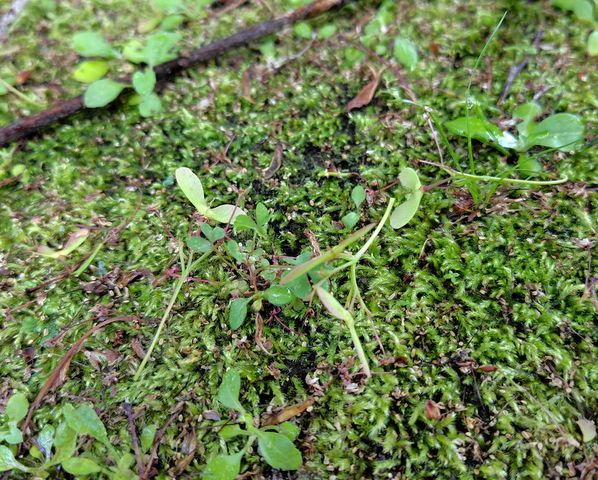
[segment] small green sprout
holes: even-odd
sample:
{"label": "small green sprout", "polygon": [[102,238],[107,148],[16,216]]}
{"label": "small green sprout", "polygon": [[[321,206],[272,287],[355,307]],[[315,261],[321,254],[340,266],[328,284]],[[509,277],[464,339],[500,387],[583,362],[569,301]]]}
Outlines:
{"label": "small green sprout", "polygon": [[37,251],[38,254],[45,257],[56,259],[66,257],[81,246],[85,242],[89,235],[90,231],[84,228],[80,228],[71,234],[62,249],[54,250],[46,246],[40,246]]}
{"label": "small green sprout", "polygon": [[219,223],[234,223],[237,218],[242,215],[246,215],[245,211],[235,205],[225,204],[213,208],[209,207],[204,195],[203,187],[200,179],[189,168],[181,167],[176,169],[175,177],[179,187],[187,198],[195,207],[200,214]]}
{"label": "small green sprout", "polygon": [[255,428],[253,417],[246,412],[239,400],[241,384],[240,374],[234,369],[225,373],[218,391],[218,401],[225,407],[238,412],[240,422],[244,424],[244,429],[237,425],[227,425],[219,432],[221,437],[225,442],[241,436],[248,437],[245,445],[239,452],[232,454],[217,454],[208,461],[203,473],[204,478],[223,480],[235,480],[241,471],[241,460],[248,450],[257,440],[259,453],[270,466],[279,470],[297,470],[303,463],[301,452],[296,448],[293,442],[299,433],[299,429],[294,424],[287,422],[280,425]]}

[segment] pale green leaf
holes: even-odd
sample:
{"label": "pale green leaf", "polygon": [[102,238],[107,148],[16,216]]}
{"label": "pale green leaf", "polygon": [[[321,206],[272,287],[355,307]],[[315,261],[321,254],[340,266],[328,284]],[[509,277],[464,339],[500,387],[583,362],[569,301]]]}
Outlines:
{"label": "pale green leaf", "polygon": [[94,410],[89,404],[83,404],[75,408],[68,404],[63,408],[63,414],[67,423],[70,428],[79,434],[89,435],[105,444],[109,443],[106,429]]}
{"label": "pale green leaf", "polygon": [[11,450],[7,447],[3,445],[0,445],[0,472],[8,471],[15,469],[20,470],[25,472],[29,470],[22,464],[16,460]]}
{"label": "pale green leaf", "polygon": [[404,202],[395,208],[391,215],[390,222],[392,228],[397,229],[402,227],[408,223],[415,215],[419,207],[423,193],[421,189],[408,194]]}
{"label": "pale green leaf", "polygon": [[268,432],[260,431],[258,435],[258,442],[260,454],[262,455],[268,464],[274,468],[281,470],[297,470],[302,464],[302,457],[300,452],[286,436],[282,434],[274,432]]}
{"label": "pale green leaf", "polygon": [[342,222],[347,229],[351,229],[352,228],[358,223],[359,219],[359,214],[356,212],[348,212],[348,213],[344,215],[341,219]]}
{"label": "pale green leaf", "polygon": [[280,306],[285,305],[289,303],[293,300],[293,295],[287,287],[279,285],[271,285],[264,293],[264,297],[266,300],[274,305]]}
{"label": "pale green leaf", "polygon": [[56,259],[62,257],[66,257],[82,245],[89,235],[89,230],[85,229],[78,229],[70,235],[62,249],[54,250],[46,246],[40,246],[37,251],[37,253],[43,256]]}
{"label": "pale green leaf", "polygon": [[88,60],[80,63],[73,72],[73,78],[80,82],[87,83],[91,83],[103,77],[108,72],[108,63],[103,60]]}
{"label": "pale green leaf", "polygon": [[132,83],[133,87],[138,94],[142,96],[150,94],[154,89],[156,82],[156,78],[154,70],[150,68],[147,68],[142,71],[135,72],[132,78]]}
{"label": "pale green leaf", "polygon": [[589,55],[592,56],[597,56],[598,54],[598,30],[594,30],[589,36],[588,38],[587,45],[587,50]]}
{"label": "pale green leaf", "polygon": [[247,306],[250,299],[244,298],[236,298],[231,301],[229,308],[229,325],[231,329],[235,330],[239,328],[243,323],[247,315],[248,311]]}
{"label": "pale green leaf", "polygon": [[62,467],[69,473],[76,476],[83,475],[88,475],[102,471],[101,467],[91,460],[86,458],[80,457],[72,457],[67,459],[62,462]]}
{"label": "pale green leaf", "polygon": [[580,118],[575,115],[564,113],[560,113],[551,116],[529,128],[529,134],[527,141],[527,145],[538,145],[568,151],[574,150],[578,142],[583,139],[584,131],[584,127]]}
{"label": "pale green leaf", "polygon": [[247,215],[245,211],[237,206],[228,204],[224,204],[214,208],[210,208],[204,215],[220,223],[234,223],[236,218],[241,215]]}
{"label": "pale green leaf", "polygon": [[240,463],[244,453],[243,451],[232,455],[221,454],[214,457],[209,461],[203,473],[203,478],[214,480],[235,480],[240,471]]}
{"label": "pale green leaf", "polygon": [[316,288],[316,292],[319,298],[323,305],[330,314],[336,318],[348,322],[354,321],[351,315],[334,297],[331,293],[318,286]]}
{"label": "pale green leaf", "polygon": [[240,375],[236,370],[232,369],[227,372],[224,375],[218,391],[218,399],[222,405],[228,408],[236,410],[240,412],[245,412],[238,399],[240,390]]}
{"label": "pale green leaf", "polygon": [[402,170],[399,175],[399,179],[402,186],[408,189],[413,191],[417,190],[421,187],[421,183],[418,176],[416,171],[414,169],[407,167]]}
{"label": "pale green leaf", "polygon": [[361,185],[357,185],[352,189],[351,193],[351,197],[353,201],[357,208],[359,208],[361,204],[362,204],[366,197],[366,193],[364,187]]}
{"label": "pale green leaf", "polygon": [[591,420],[585,419],[586,418],[581,418],[576,422],[580,429],[584,443],[588,443],[595,439],[597,435],[595,423]]}
{"label": "pale green leaf", "polygon": [[157,429],[156,425],[148,425],[143,428],[140,438],[141,444],[141,449],[144,454],[149,451],[153,444]]}
{"label": "pale green leaf", "polygon": [[150,117],[157,114],[162,110],[162,106],[161,101],[157,94],[152,92],[146,95],[140,97],[139,107],[138,105],[139,113],[144,117]]}
{"label": "pale green leaf", "polygon": [[394,55],[397,60],[403,65],[410,70],[414,70],[417,64],[418,58],[417,50],[414,44],[410,40],[403,38],[396,38],[394,45]]}
{"label": "pale green leaf", "polygon": [[106,106],[117,98],[126,86],[124,84],[108,79],[101,79],[93,82],[87,88],[84,95],[84,105],[88,108],[98,108]]}
{"label": "pale green leaf", "polygon": [[18,422],[24,418],[27,414],[29,407],[29,403],[26,396],[22,392],[17,392],[11,396],[6,406],[5,412],[4,412],[9,419],[15,422]]}
{"label": "pale green leaf", "polygon": [[175,176],[176,180],[179,187],[187,198],[195,207],[200,214],[204,214],[209,210],[205,200],[203,188],[200,180],[189,168],[181,167],[176,169]]}
{"label": "pale green leaf", "polygon": [[116,57],[117,53],[108,43],[100,33],[94,32],[78,32],[73,37],[73,49],[82,56],[89,57],[96,57],[111,58]]}

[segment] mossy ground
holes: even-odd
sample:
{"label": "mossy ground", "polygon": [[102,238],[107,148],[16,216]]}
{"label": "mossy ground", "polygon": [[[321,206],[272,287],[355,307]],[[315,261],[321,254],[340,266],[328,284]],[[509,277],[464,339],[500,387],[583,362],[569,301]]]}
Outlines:
{"label": "mossy ground", "polygon": [[[303,306],[284,308],[278,317],[292,332],[274,320],[265,323],[263,331],[271,356],[255,344],[253,321],[233,333],[227,326],[226,307],[237,280],[247,280],[244,271],[214,255],[194,276],[211,282],[185,284],[158,348],[141,381],[131,379],[140,360],[131,347],[135,341],[147,349],[172,290],[173,278],[142,279],[117,292],[89,293],[84,285],[141,268],[160,278],[176,261],[177,241],[195,227],[191,207],[171,180],[176,166],[188,166],[201,175],[207,190],[220,202],[235,202],[240,190],[249,211],[261,200],[273,214],[270,237],[260,245],[271,256],[296,255],[311,246],[304,232],[308,228],[324,250],[350,233],[338,227],[340,218],[351,209],[350,191],[357,183],[376,190],[394,181],[402,167],[413,166],[429,185],[446,175],[420,160],[438,161],[438,153],[421,111],[405,104],[396,78],[387,70],[371,106],[348,114],[344,106],[367,83],[370,74],[352,48],[368,18],[377,13],[379,4],[362,1],[312,22],[313,27],[334,23],[339,31],[331,39],[317,40],[303,55],[272,72],[256,47],[231,52],[209,65],[190,70],[162,89],[165,111],[158,119],[141,119],[134,108],[125,105],[84,114],[4,152],[12,165],[26,165],[20,181],[0,188],[2,262],[0,300],[5,312],[0,335],[0,404],[16,389],[33,399],[66,350],[95,322],[99,313],[137,316],[139,321],[112,325],[90,338],[70,368],[65,383],[47,398],[35,418],[37,429],[52,419],[63,401],[92,401],[117,446],[130,442],[122,404],[128,398],[142,414],[137,425],[163,425],[178,402],[185,402],[160,449],[156,467],[165,476],[196,443],[195,457],[180,476],[195,479],[209,456],[221,448],[212,423],[201,414],[214,408],[227,417],[214,398],[224,370],[234,365],[243,375],[243,403],[256,415],[318,395],[312,410],[296,418],[305,465],[289,478],[571,478],[597,458],[597,443],[583,443],[576,422],[581,417],[596,421],[598,373],[595,306],[583,298],[586,281],[595,274],[591,247],[595,241],[597,157],[591,148],[577,155],[552,154],[543,158],[547,171],[572,178],[565,186],[529,190],[501,187],[481,208],[473,205],[465,189],[455,186],[431,190],[414,220],[399,232],[386,227],[358,270],[360,285],[375,321],[359,318],[358,328],[375,373],[369,381],[350,377],[354,352],[348,333],[316,305],[310,315]],[[421,103],[435,107],[446,120],[462,113],[465,87],[479,51],[505,9],[510,12],[474,78],[474,92],[496,119],[506,119],[514,107],[546,88],[541,100],[548,110],[580,114],[590,133],[596,125],[596,70],[583,48],[587,27],[545,2],[399,2],[386,4],[394,19],[379,41],[387,46],[397,34],[414,40],[420,52],[419,67],[406,78]],[[69,75],[78,60],[69,47],[70,35],[81,28],[100,29],[111,41],[125,41],[134,34],[143,2],[115,1],[31,2],[7,44],[14,52],[2,59],[4,72],[33,71],[22,91],[48,100],[72,96],[82,89]],[[184,26],[185,45],[197,45],[270,17],[263,3],[248,3],[219,18],[197,18]],[[101,249],[88,270],[31,293],[25,291],[58,274],[99,243],[108,229],[126,222],[126,229]],[[94,228],[91,240],[63,262],[41,258],[33,253],[42,244],[60,244],[79,224]],[[522,60],[538,28],[545,36],[529,65],[515,81],[507,103],[495,108],[510,66]],[[477,173],[496,174],[508,159],[474,142]],[[299,52],[309,43],[288,31],[276,37],[275,53],[280,59]],[[12,96],[1,97],[0,122],[8,123],[32,108]],[[381,218],[389,189],[362,205],[360,226]],[[280,478],[253,453],[244,461],[244,471],[267,478]],[[283,145],[282,165],[273,179],[262,175],[279,144]],[[116,361],[95,368],[86,358],[108,350]],[[441,405],[441,420],[426,419],[426,399]],[[249,100],[243,98],[244,71],[253,70]],[[292,8],[287,4],[268,2],[277,13]],[[494,365],[497,371],[481,372],[475,365]],[[337,280],[339,298],[345,296],[344,283]],[[64,334],[54,346],[46,340]],[[458,143],[466,167],[464,144]]]}

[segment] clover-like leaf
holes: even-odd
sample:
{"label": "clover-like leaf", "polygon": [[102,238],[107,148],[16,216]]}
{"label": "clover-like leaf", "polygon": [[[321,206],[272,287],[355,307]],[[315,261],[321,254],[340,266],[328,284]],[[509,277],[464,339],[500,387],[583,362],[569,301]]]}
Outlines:
{"label": "clover-like leaf", "polygon": [[191,169],[184,167],[179,167],[175,172],[175,177],[179,187],[187,198],[195,207],[200,214],[205,214],[209,209],[205,199],[202,184],[200,180]]}

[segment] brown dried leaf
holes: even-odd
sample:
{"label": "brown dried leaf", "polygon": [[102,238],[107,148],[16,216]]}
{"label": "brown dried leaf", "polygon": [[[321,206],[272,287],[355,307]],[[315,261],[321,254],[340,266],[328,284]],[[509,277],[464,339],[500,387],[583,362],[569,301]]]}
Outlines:
{"label": "brown dried leaf", "polygon": [[277,146],[272,158],[270,165],[263,171],[263,175],[265,179],[269,179],[273,177],[280,167],[282,162],[283,145],[280,142]]}
{"label": "brown dried leaf", "polygon": [[487,373],[493,372],[498,370],[498,367],[497,367],[493,365],[482,365],[477,368],[481,371]]}
{"label": "brown dried leaf", "polygon": [[314,398],[309,398],[304,401],[299,403],[285,408],[279,412],[266,417],[262,425],[265,426],[272,425],[276,425],[284,422],[294,417],[299,415],[312,406],[314,402]]}
{"label": "brown dried leaf", "polygon": [[431,400],[426,400],[425,407],[425,416],[430,420],[438,420],[441,418],[441,414],[440,409],[437,403]]}
{"label": "brown dried leaf", "polygon": [[380,79],[380,75],[375,75],[373,79],[348,103],[347,107],[347,111],[360,108],[369,104],[372,100],[379,84]]}

